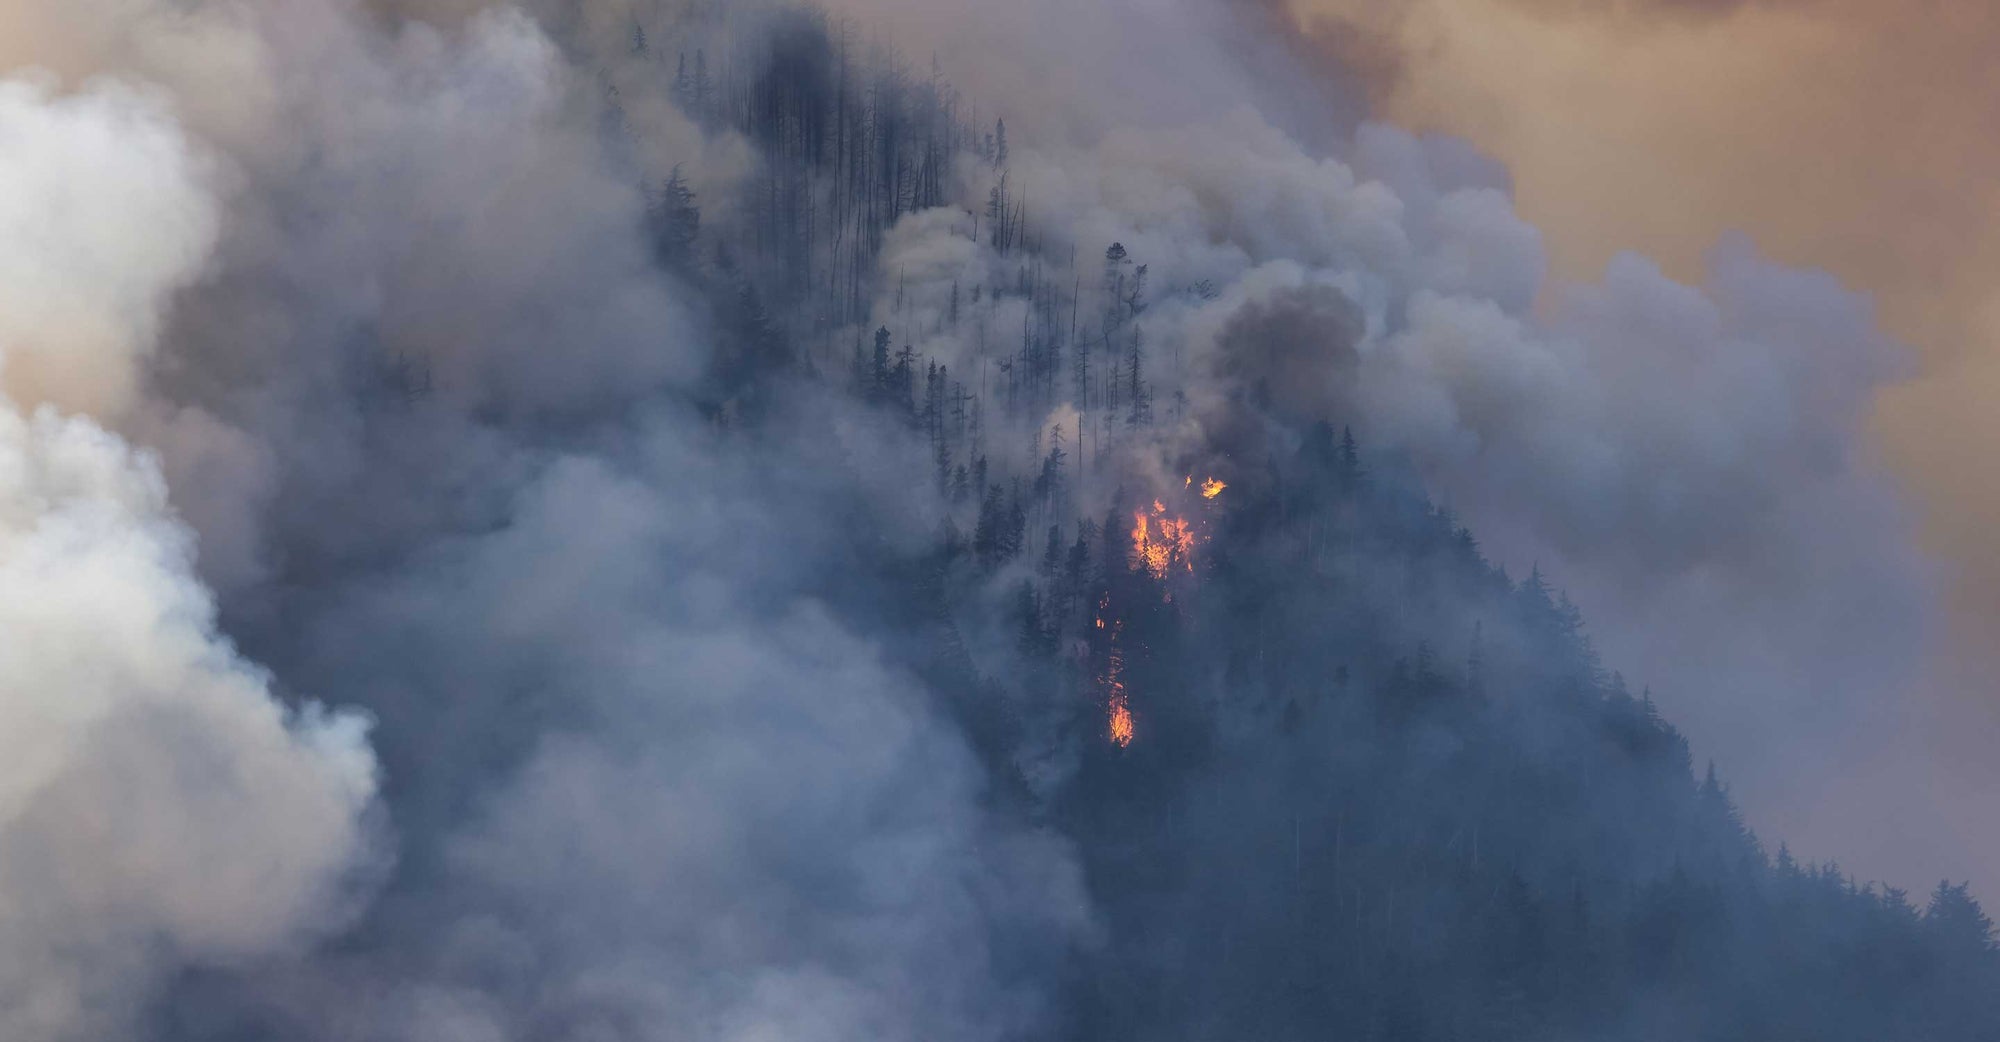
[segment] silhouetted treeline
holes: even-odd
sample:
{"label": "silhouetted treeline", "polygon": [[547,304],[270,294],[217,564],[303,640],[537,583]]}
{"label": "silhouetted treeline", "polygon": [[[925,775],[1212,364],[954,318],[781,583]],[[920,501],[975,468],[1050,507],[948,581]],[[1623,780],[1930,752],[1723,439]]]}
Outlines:
{"label": "silhouetted treeline", "polygon": [[[1147,355],[1148,268],[1122,245],[1054,246],[1006,175],[1011,147],[1003,120],[978,121],[935,66],[921,74],[824,14],[793,10],[738,38],[654,31],[641,38],[690,117],[754,141],[760,161],[737,211],[709,215],[678,172],[653,188],[650,227],[661,266],[703,290],[722,334],[716,412],[729,417],[772,385],[802,376],[831,383],[906,427],[924,449],[907,485],[932,489],[943,521],[931,551],[872,562],[912,636],[896,648],[963,725],[994,779],[994,804],[1060,832],[1080,854],[1105,936],[1070,967],[1056,1017],[1065,1038],[1122,1039],[1988,1039],[2000,1036],[2000,966],[1989,921],[1962,884],[1915,896],[1766,848],[1650,697],[1596,658],[1580,611],[1537,572],[1511,577],[1392,460],[1374,460],[1336,417],[1299,418],[1236,403],[1260,438],[1187,459],[1182,487],[1145,488],[1118,455],[1184,413],[1188,396]],[[899,218],[950,209],[972,239],[1010,263],[1016,277],[955,288],[937,324],[976,348],[977,373],[913,346],[940,329],[911,327],[879,251]],[[953,195],[957,171],[984,166],[991,187],[976,207]],[[1042,418],[1066,404],[1077,419],[1044,427]],[[1004,299],[1019,327],[996,327]]]}

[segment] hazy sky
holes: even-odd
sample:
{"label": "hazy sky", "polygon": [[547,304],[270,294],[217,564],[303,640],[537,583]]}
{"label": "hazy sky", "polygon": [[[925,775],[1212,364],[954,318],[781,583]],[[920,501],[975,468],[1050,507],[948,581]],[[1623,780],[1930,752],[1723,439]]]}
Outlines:
{"label": "hazy sky", "polygon": [[1828,792],[1818,812],[1777,823],[1781,831],[1864,874],[1906,879],[1949,870],[2000,884],[2000,839],[1989,826],[2000,779],[1988,746],[2000,705],[1989,681],[2000,644],[2000,482],[1990,462],[2000,448],[2000,423],[1985,402],[2000,371],[2000,72],[1990,59],[2000,41],[2000,7],[1977,0],[1624,0],[1618,3],[1542,0],[1292,0],[1324,46],[1367,60],[1379,115],[1402,125],[1464,135],[1509,164],[1523,214],[1544,230],[1559,274],[1593,279],[1619,251],[1645,252],[1682,278],[1697,279],[1703,256],[1725,232],[1743,231],[1780,262],[1825,268],[1877,300],[1885,329],[1914,348],[1910,374],[1879,398],[1875,424],[1882,461],[1906,484],[1950,599],[1950,623],[1915,690],[1882,694],[1905,705],[1903,733],[1864,743],[1838,774],[1852,790]]}

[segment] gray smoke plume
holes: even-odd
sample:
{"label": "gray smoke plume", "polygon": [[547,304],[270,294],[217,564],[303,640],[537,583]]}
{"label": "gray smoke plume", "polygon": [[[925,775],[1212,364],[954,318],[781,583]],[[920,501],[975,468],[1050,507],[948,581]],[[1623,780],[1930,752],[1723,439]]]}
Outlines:
{"label": "gray smoke plume", "polygon": [[28,1042],[120,1036],[163,975],[181,966],[234,964],[293,954],[346,913],[350,878],[371,854],[363,820],[376,784],[364,717],[307,705],[293,712],[274,700],[269,675],[243,659],[216,629],[214,601],[194,578],[192,534],[169,512],[157,460],[99,425],[132,408],[167,297],[200,276],[218,223],[207,164],[174,127],[159,97],[110,82],[62,96],[41,78],[0,81],[0,241],[0,332],[6,397],[0,417],[0,657],[8,665],[0,705],[0,928],[0,1031]]}
{"label": "gray smoke plume", "polygon": [[[663,273],[644,235],[651,190],[680,168],[714,222],[749,221],[762,163],[755,143],[682,114],[670,57],[635,44],[700,21],[684,10],[644,3],[45,3],[7,15],[50,65],[0,92],[0,275],[7,394],[4,591],[10,766],[0,777],[1,998],[26,1040],[116,1035],[172,979],[176,1001],[142,1033],[163,1038],[1014,1038],[1043,1028],[1067,960],[1099,935],[1073,850],[1030,815],[1001,812],[1012,779],[993,777],[911,646],[952,623],[986,676],[1011,661],[995,621],[1011,572],[964,618],[889,604],[870,575],[921,555],[948,521],[918,440],[806,374],[780,380],[772,420],[744,436],[711,368],[732,331],[687,277]],[[1928,594],[1892,494],[1856,448],[1869,394],[1896,364],[1862,301],[1724,243],[1707,287],[1680,286],[1634,257],[1592,287],[1548,286],[1538,234],[1512,211],[1504,172],[1461,145],[1372,126],[1319,149],[1329,121],[1275,106],[1266,56],[1285,53],[1207,3],[842,5],[872,33],[937,61],[1015,131],[1005,190],[992,163],[955,162],[938,205],[902,218],[867,274],[869,323],[828,333],[797,369],[835,370],[877,324],[985,388],[1031,314],[1017,295],[957,322],[962,293],[1020,276],[978,210],[999,189],[1049,256],[1074,248],[1073,309],[1111,358],[1140,336],[1155,382],[1184,389],[1143,434],[1078,435],[1109,417],[1086,396],[1026,420],[989,420],[994,457],[1025,457],[1049,426],[1066,427],[1083,472],[1078,513],[1101,514],[1121,482],[1177,485],[1189,459],[1252,470],[1229,426],[1252,397],[1269,413],[1342,423],[1412,468],[1520,573],[1537,564],[1590,611],[1609,664],[1655,686],[1779,830],[1803,813],[1782,782],[1833,768],[1913,649]],[[1149,273],[1145,308],[1106,293],[1097,262],[1114,242]],[[281,680],[288,706],[218,632],[200,561],[228,632]],[[392,869],[369,842],[377,756]],[[1031,790],[1065,773],[1060,750],[1021,769]],[[291,689],[376,719],[310,708]]]}
{"label": "gray smoke plume", "polygon": [[[1088,146],[1022,147],[1009,175],[1045,227],[1070,230],[1086,256],[1119,242],[1158,287],[1141,321],[1157,373],[1188,386],[1187,423],[1147,450],[1177,460],[1214,437],[1207,416],[1250,380],[1288,398],[1298,414],[1346,421],[1368,442],[1403,455],[1516,575],[1537,565],[1586,609],[1610,665],[1655,688],[1710,754],[1738,779],[1755,817],[1785,835],[1817,818],[1815,778],[1838,773],[1857,743],[1895,719],[1893,694],[1915,664],[1935,595],[1892,484],[1865,453],[1865,426],[1875,390],[1903,370],[1899,349],[1876,331],[1869,305],[1825,276],[1777,267],[1740,239],[1718,244],[1707,286],[1681,286],[1639,257],[1621,259],[1598,285],[1548,285],[1538,234],[1511,211],[1503,173],[1458,144],[1369,126],[1356,138],[1349,162],[1313,157],[1249,110],[1170,129],[1120,128]],[[973,284],[997,260],[970,244],[964,221],[913,216],[885,249],[883,269],[897,274],[907,325],[935,327],[955,284]],[[923,341],[924,349],[974,365],[979,345]]]}
{"label": "gray smoke plume", "polygon": [[[182,288],[145,396],[118,402],[117,420],[161,451],[176,500],[201,529],[203,571],[229,592],[229,627],[282,676],[375,715],[396,867],[342,943],[309,963],[267,963],[184,980],[182,1011],[152,1033],[204,1037],[276,1024],[295,1037],[502,1038],[544,1036],[1006,1037],[1038,1021],[1050,956],[1090,936],[1092,918],[1061,840],[990,818],[981,770],[913,678],[862,634],[877,624],[814,595],[875,546],[854,540],[856,515],[893,549],[930,539],[896,474],[902,451],[877,423],[801,389],[801,430],[766,448],[730,448],[676,397],[704,368],[711,330],[646,256],[638,175],[604,147],[600,90],[526,14],[500,8],[421,24],[343,4],[288,2],[247,10],[217,5],[86,12],[62,27],[157,97],[142,128],[205,140],[224,207],[196,194],[190,247],[140,218],[117,224],[154,238],[164,274],[102,251],[78,263],[161,284],[124,307],[137,311]],[[161,788],[143,805],[202,826],[157,836],[100,899],[114,906],[157,891],[165,909],[90,916],[43,901],[50,921],[107,946],[84,965],[43,964],[24,940],[19,990],[55,1003],[66,979],[95,1006],[137,1009],[150,981],[109,963],[113,942],[161,933],[187,951],[162,969],[276,951],[331,912],[342,870],[364,852],[357,821],[374,775],[354,718],[308,715],[291,735],[260,692],[264,748],[236,753],[202,716],[172,731],[121,732],[107,753],[187,742],[188,769],[232,769],[257,796]],[[620,113],[706,187],[744,165],[728,141],[708,145],[663,99],[635,93]],[[207,597],[185,575],[188,540],[172,536],[158,555],[181,567],[182,599],[158,610],[199,633]],[[84,770],[39,828],[124,796]],[[43,875],[124,850],[42,844]],[[160,513],[160,483],[137,464],[140,509]],[[218,855],[257,877],[187,875]],[[50,1036],[126,1026],[71,1018]],[[159,692],[201,704],[200,691],[169,679]],[[80,612],[112,592],[81,586]],[[143,38],[164,21],[179,47]]]}

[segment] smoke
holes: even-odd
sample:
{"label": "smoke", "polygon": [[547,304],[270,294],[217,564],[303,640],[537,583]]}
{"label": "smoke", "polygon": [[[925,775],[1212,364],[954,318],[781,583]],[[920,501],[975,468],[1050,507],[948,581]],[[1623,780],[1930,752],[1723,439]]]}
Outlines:
{"label": "smoke", "polygon": [[[1937,559],[1942,603],[1919,674],[1879,696],[1896,704],[1899,721],[1849,761],[1891,775],[1867,786],[1899,793],[1864,810],[1858,790],[1824,801],[1838,812],[1788,806],[1785,818],[1813,815],[1812,843],[1829,847],[1850,831],[1882,837],[1845,856],[1868,873],[1928,875],[1947,862],[1993,861],[1982,841],[1942,821],[1974,814],[1992,798],[1994,779],[1966,736],[1984,733],[1992,708],[1983,691],[1996,599],[1988,542],[1995,502],[1981,462],[1992,453],[1980,391],[1990,383],[1995,245],[1990,231],[1992,136],[1984,130],[1995,92],[1986,57],[1999,26],[1989,8],[1959,3],[1913,20],[1870,0],[1723,4],[1570,4],[1470,0],[1374,5],[1308,0],[1292,6],[1316,35],[1361,33],[1395,57],[1372,82],[1379,113],[1400,123],[1465,135],[1507,162],[1518,177],[1521,210],[1546,234],[1557,272],[1594,278],[1621,250],[1642,250],[1680,280],[1698,280],[1716,238],[1731,230],[1753,235],[1760,250],[1787,264],[1825,268],[1874,301],[1883,330],[1913,346],[1913,365],[1873,397],[1869,449],[1907,490],[1922,543]],[[1935,813],[1941,822],[1911,831],[1916,813]],[[1865,813],[1865,830],[1846,822]]]}
{"label": "smoke", "polygon": [[0,986],[8,1035],[25,1039],[89,1038],[118,1033],[160,973],[177,965],[227,963],[290,952],[344,913],[346,879],[368,851],[361,817],[374,790],[374,761],[365,743],[366,719],[308,706],[294,714],[274,702],[268,676],[239,657],[213,630],[213,605],[191,576],[188,534],[166,514],[157,470],[90,422],[44,413],[3,417],[6,510],[0,590],[5,592],[6,770],[0,777],[0,914],[8,938],[0,950]]}
{"label": "smoke", "polygon": [[[275,1020],[287,1031],[410,1037],[532,1037],[541,1032],[628,1037],[1005,1037],[1038,1022],[1043,953],[1090,929],[1079,880],[1057,840],[1003,826],[979,813],[981,777],[962,741],[933,714],[916,680],[886,662],[823,604],[797,597],[779,507],[751,488],[746,464],[685,430],[660,426],[628,455],[557,460],[519,491],[504,529],[428,549],[395,578],[359,580],[320,626],[306,671],[341,670],[366,700],[422,699],[384,714],[385,755],[407,785],[399,814],[409,856],[424,864],[390,894],[358,957],[264,983],[265,993],[299,995]],[[838,539],[823,537],[793,552],[837,552]],[[467,718],[505,706],[506,719]],[[821,501],[795,486],[793,502]],[[350,994],[382,996],[355,1007]]]}
{"label": "smoke", "polygon": [[1574,0],[1507,0],[1524,11],[1551,18],[1580,17],[1637,19],[1703,19],[1724,17],[1747,8],[1764,7],[1810,6],[1811,0],[1627,0],[1606,4],[1592,4]]}
{"label": "smoke", "polygon": [[[755,219],[763,160],[749,141],[681,114],[668,55],[639,48],[633,28],[675,25],[661,5],[278,1],[254,6],[106,3],[21,5],[11,24],[43,41],[55,73],[0,94],[1,180],[6,272],[61,282],[0,289],[5,388],[24,405],[93,413],[121,434],[49,410],[2,425],[22,549],[0,571],[17,624],[0,631],[24,689],[20,797],[0,863],[0,905],[30,910],[3,944],[35,1039],[113,1034],[182,969],[152,1035],[327,1038],[1013,1038],[1045,1028],[1069,958],[1099,933],[1075,854],[993,768],[972,692],[935,690],[937,644],[999,676],[1012,659],[996,622],[1009,571],[969,610],[899,602],[888,588],[931,590],[929,549],[950,522],[916,438],[827,384],[859,330],[814,331],[756,397],[734,394],[717,361],[763,330],[754,294],[658,263],[644,231],[656,188],[679,167],[717,224]],[[1108,506],[1115,478],[1181,481],[1181,461],[1211,457],[1233,483],[1316,419],[1345,424],[1431,485],[1517,570],[1539,563],[1592,611],[1611,661],[1696,713],[1697,735],[1761,798],[1873,720],[1869,696],[1905,663],[1927,595],[1893,498],[1856,447],[1867,399],[1898,362],[1867,306],[1834,283],[1725,244],[1699,287],[1633,257],[1588,286],[1552,283],[1541,234],[1515,211],[1506,172],[1462,144],[1366,127],[1275,98],[1328,97],[1300,54],[1205,3],[851,7],[908,54],[929,54],[1015,133],[1009,185],[1046,257],[1075,247],[1073,319],[1115,357],[1137,338],[1155,384],[1184,389],[1143,434],[1077,441],[1101,405],[989,422],[991,452],[1008,462],[1060,424],[1089,472],[1079,512]],[[867,272],[868,315],[987,393],[1034,311],[1018,294],[956,321],[964,293],[1032,275],[976,228],[998,171],[965,159],[944,173],[949,203],[904,217]],[[1114,325],[1095,268],[1114,241],[1150,278],[1144,313]],[[393,865],[353,907],[377,758]],[[358,715],[280,708],[276,688],[362,708],[376,721],[371,753]],[[340,938],[300,960],[264,960],[338,925]],[[1248,403],[1287,422],[1237,436]],[[1820,727],[1794,736],[1779,721],[1810,713]],[[1022,730],[1059,730],[1024,702]],[[283,682],[245,664],[219,627]]]}
{"label": "smoke", "polygon": [[10,1038],[57,1041],[124,1034],[143,999],[175,968],[293,954],[347,910],[347,884],[370,852],[363,820],[376,784],[363,716],[279,705],[269,675],[243,659],[216,630],[214,602],[193,576],[192,534],[170,514],[157,462],[77,411],[115,416],[131,407],[169,296],[199,277],[218,222],[202,163],[175,129],[160,98],[111,82],[58,98],[42,80],[0,81],[0,241],[0,336],[7,401],[0,415],[0,654],[7,666],[0,717],[0,919],[0,1024]]}
{"label": "smoke", "polygon": [[0,85],[0,111],[13,157],[0,184],[7,210],[0,217],[16,241],[0,271],[0,342],[7,344],[5,385],[8,396],[24,408],[44,404],[102,415],[130,406],[144,358],[154,348],[162,299],[195,278],[216,234],[214,206],[201,186],[206,171],[166,121],[161,99],[113,83],[76,98],[53,99],[39,82],[14,80]]}
{"label": "smoke", "polygon": [[[506,6],[409,11],[287,1],[261,6],[100,10],[84,54],[152,81],[159,133],[175,138],[168,114],[222,157],[194,259],[156,279],[147,305],[175,296],[160,356],[127,386],[122,425],[162,454],[174,498],[201,529],[201,571],[226,592],[225,625],[290,685],[371,713],[395,865],[332,951],[187,978],[151,1031],[163,1038],[277,1030],[296,1037],[783,1036],[1017,1037],[1047,1017],[1045,984],[1094,924],[1064,842],[992,812],[983,768],[902,656],[878,592],[855,588],[875,560],[928,545],[936,515],[900,479],[922,457],[886,427],[810,386],[787,391],[795,424],[748,446],[716,439],[697,402],[720,329],[700,295],[659,272],[642,237],[646,183],[682,163],[701,192],[727,198],[744,145],[704,140],[655,83],[624,89],[607,119],[607,82],[570,64],[551,29]],[[328,915],[327,896],[357,853],[373,763],[352,718],[306,716],[290,738],[266,697],[276,736],[342,787],[316,807],[308,779],[237,767],[261,799],[219,816],[254,839],[266,815],[297,829],[293,847],[195,828],[128,886],[160,886],[185,944],[209,961],[276,950]],[[217,60],[188,70],[124,39],[116,15],[169,22]],[[72,971],[97,1004],[136,1010],[155,997],[142,980],[90,963]],[[181,898],[182,861],[227,850],[243,872],[293,865],[259,890],[225,872]],[[167,617],[210,611],[187,575],[192,541],[166,540],[190,600]],[[233,935],[200,914],[224,894],[243,923]],[[92,852],[56,843],[45,852],[51,875]],[[119,793],[100,787],[59,804],[72,817]]]}
{"label": "smoke", "polygon": [[[1880,331],[1872,304],[1827,275],[1781,267],[1739,236],[1718,243],[1700,284],[1679,283],[1643,257],[1621,256],[1593,283],[1551,278],[1542,235],[1514,210],[1505,172],[1460,143],[1370,125],[1353,140],[1348,161],[1315,156],[1248,108],[1167,128],[1119,127],[1089,145],[1019,146],[1009,177],[1037,226],[1071,238],[1086,259],[1116,241],[1149,270],[1150,302],[1138,319],[1156,378],[1189,394],[1180,424],[1157,445],[1156,482],[1177,482],[1179,462],[1218,444],[1246,394],[1302,422],[1328,418],[1407,462],[1517,576],[1537,566],[1585,609],[1610,667],[1650,686],[1736,782],[1756,820],[1784,836],[1819,820],[1820,784],[1904,712],[1897,698],[1931,632],[1936,591],[1899,492],[1868,449],[1867,428],[1876,394],[1908,370],[1904,350]],[[896,280],[902,311],[881,320],[921,329],[941,327],[953,284],[971,284],[994,259],[972,249],[964,222],[911,217],[885,248],[883,272]],[[1022,318],[1002,313],[989,330],[923,344],[962,371],[982,354],[977,337],[1018,337]],[[1235,461],[1239,470],[1259,467],[1266,445]],[[1815,828],[1814,839],[1843,854],[1839,839]],[[1086,317],[1103,297],[1085,292]],[[1122,342],[1103,359],[1121,365]]]}

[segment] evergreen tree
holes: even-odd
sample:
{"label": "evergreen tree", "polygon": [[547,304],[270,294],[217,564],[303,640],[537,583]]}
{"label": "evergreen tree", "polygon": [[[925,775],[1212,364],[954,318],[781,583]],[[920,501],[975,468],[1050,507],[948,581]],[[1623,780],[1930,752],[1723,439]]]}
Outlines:
{"label": "evergreen tree", "polygon": [[1015,613],[1018,621],[1017,650],[1025,657],[1036,657],[1044,654],[1047,649],[1050,635],[1044,623],[1041,601],[1032,583],[1024,580],[1017,587]]}
{"label": "evergreen tree", "polygon": [[915,369],[915,351],[910,345],[906,344],[896,354],[889,378],[889,392],[891,401],[897,405],[906,418],[913,420],[917,418],[914,391]]}
{"label": "evergreen tree", "polygon": [[1073,593],[1081,590],[1089,574],[1090,554],[1090,545],[1096,533],[1096,525],[1087,519],[1079,524],[1076,539],[1069,549],[1064,566],[1064,578],[1068,587]]}
{"label": "evergreen tree", "polygon": [[1061,495],[1064,464],[1068,456],[1063,447],[1062,429],[1059,423],[1051,429],[1051,446],[1046,455],[1042,457],[1042,464],[1034,485],[1036,500],[1053,506]]}
{"label": "evergreen tree", "polygon": [[878,402],[887,400],[891,386],[890,351],[891,332],[885,327],[879,327],[875,333],[871,368],[870,391],[871,397]]}
{"label": "evergreen tree", "polygon": [[690,98],[695,116],[702,121],[710,117],[710,107],[714,94],[714,84],[708,71],[705,49],[697,49],[693,76],[691,81]]}
{"label": "evergreen tree", "polygon": [[1947,880],[1939,883],[1932,893],[1923,918],[1924,926],[1945,950],[1956,954],[1973,953],[1983,958],[1993,952],[1993,924],[1976,899],[1971,896],[1968,883],[1952,884]]}
{"label": "evergreen tree", "polygon": [[989,569],[996,567],[1004,558],[1006,516],[1005,507],[999,487],[995,485],[988,488],[980,508],[973,536],[973,550],[980,564]]}
{"label": "evergreen tree", "polygon": [[1004,556],[1011,558],[1021,552],[1025,545],[1026,514],[1018,488],[1011,497],[1006,520],[1005,539],[1003,547]]}
{"label": "evergreen tree", "polygon": [[1128,397],[1131,407],[1126,421],[1129,428],[1137,428],[1147,420],[1147,397],[1142,374],[1140,329],[1135,325],[1132,330],[1128,363]]}
{"label": "evergreen tree", "polygon": [[668,267],[684,268],[691,265],[696,255],[696,247],[700,226],[700,212],[694,193],[684,178],[681,165],[676,164],[658,193],[649,198],[649,219],[655,256]]}

